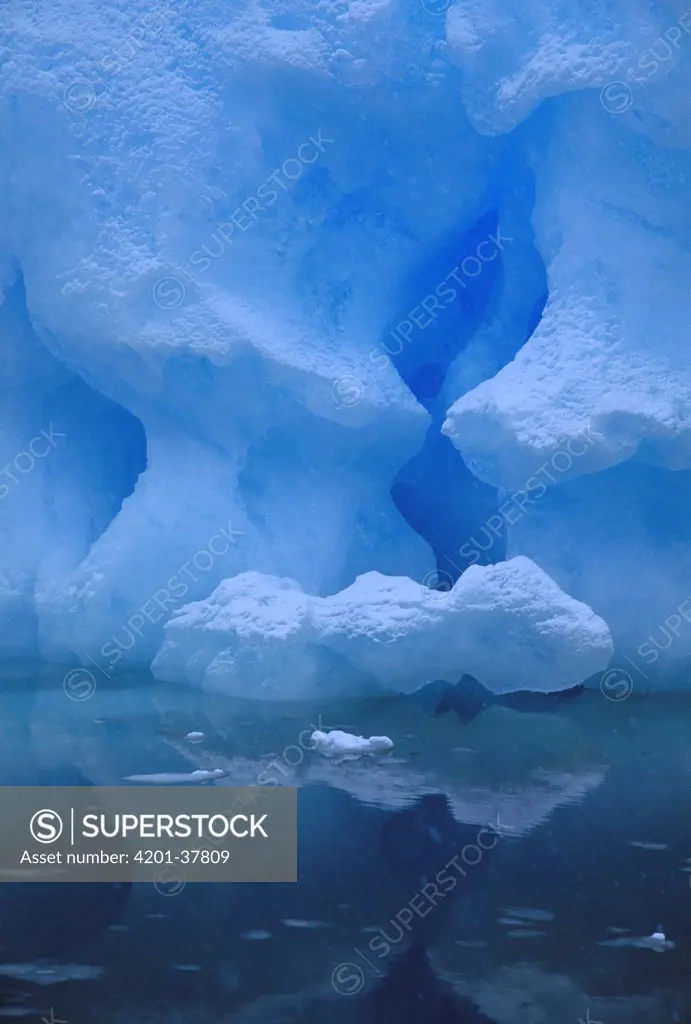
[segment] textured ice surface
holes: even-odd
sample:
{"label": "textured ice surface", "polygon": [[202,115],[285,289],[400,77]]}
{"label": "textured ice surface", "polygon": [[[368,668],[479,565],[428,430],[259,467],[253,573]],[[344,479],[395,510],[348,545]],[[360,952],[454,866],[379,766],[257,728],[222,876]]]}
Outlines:
{"label": "textured ice surface", "polygon": [[508,528],[508,549],[511,555],[521,553],[534,558],[568,594],[589,604],[609,625],[618,650],[630,660],[624,665],[639,690],[654,678],[675,686],[689,674],[677,670],[691,659],[691,527],[683,510],[691,504],[691,474],[687,471],[673,472],[631,460],[605,473],[586,476],[563,485],[551,486],[537,501],[525,506],[525,515],[513,518],[514,525]]}
{"label": "textured ice surface", "polygon": [[[689,293],[691,218],[683,200],[691,167],[690,152],[659,148],[646,134],[632,136],[627,121],[609,117],[592,95],[571,99],[565,116],[551,133],[548,146],[536,154],[536,239],[548,270],[549,300],[539,326],[511,363],[452,405],[445,428],[465,458],[474,461],[479,475],[489,482],[517,489],[571,440],[580,440],[587,419],[601,439],[564,471],[564,479],[606,469],[635,455],[674,470],[691,466],[691,362],[686,342]],[[583,150],[598,153],[598,161],[582,161]]]}
{"label": "textured ice surface", "polygon": [[578,684],[608,664],[613,648],[607,625],[587,607],[563,593],[543,571],[523,556],[495,566],[470,568],[449,592],[433,591],[410,580],[367,573],[348,588],[328,598],[310,597],[293,581],[248,573],[222,583],[208,600],[187,605],[166,624],[166,638],[151,667],[157,678],[194,683],[232,695],[274,699],[278,696],[307,696],[347,688],[415,692],[430,678],[454,681],[467,672],[497,694],[514,690],[557,691]]}
{"label": "textured ice surface", "polygon": [[[691,269],[690,156],[691,20],[682,0],[524,0],[345,0],[324,5],[305,0],[54,0],[20,0],[3,8],[0,61],[0,652],[90,658],[108,676],[130,660],[147,663],[159,649],[169,617],[247,572],[296,581],[296,592],[333,600],[370,572],[424,581],[432,570],[449,585],[470,566],[526,554],[567,594],[605,619],[620,651],[643,666],[646,677],[669,680],[691,654],[691,628],[684,614],[691,540],[684,527],[691,467],[691,361],[688,338]],[[310,681],[324,668],[325,655],[287,635],[284,673]],[[471,543],[491,515],[502,526],[489,548]],[[335,643],[324,687],[337,687],[343,654]],[[528,656],[515,675],[547,679]],[[514,612],[502,627],[510,650]],[[210,674],[224,677],[223,658]]]}
{"label": "textured ice surface", "polygon": [[[44,647],[72,649],[111,665],[114,640],[124,655],[146,661],[155,647],[161,623],[148,620],[143,638],[126,624],[229,521],[246,535],[229,560],[187,584],[186,599],[206,596],[223,577],[248,568],[289,575],[317,592],[334,591],[368,569],[423,576],[433,565],[428,547],[403,521],[389,494],[392,478],[423,441],[428,418],[387,358],[372,368],[367,360],[396,305],[409,303],[399,283],[443,237],[476,218],[490,165],[491,142],[480,139],[468,122],[435,47],[444,26],[420,9],[403,21],[389,4],[356,4],[344,12],[299,5],[277,12],[246,3],[103,4],[62,0],[46,15],[30,2],[11,13],[4,42],[0,235],[26,286],[25,313],[42,354],[136,417],[145,431],[146,468],[126,488],[110,480],[123,510],[92,528],[72,520],[57,545],[61,558],[43,577],[26,551],[16,571],[0,567],[18,591],[11,607],[38,605],[39,621],[30,623]],[[397,78],[417,90],[413,116],[390,87]],[[3,546],[15,547],[19,531],[3,524]],[[23,448],[21,434],[6,440],[7,459]],[[111,460],[107,439],[95,431],[102,461]],[[84,465],[80,451],[71,449],[78,470]],[[51,507],[52,484],[41,504]]]}
{"label": "textured ice surface", "polygon": [[333,730],[328,733],[318,730],[311,735],[311,741],[317,751],[327,757],[344,758],[357,758],[364,755],[372,755],[388,753],[392,750],[394,745],[391,739],[385,736],[374,736],[367,738],[350,734],[339,730]]}

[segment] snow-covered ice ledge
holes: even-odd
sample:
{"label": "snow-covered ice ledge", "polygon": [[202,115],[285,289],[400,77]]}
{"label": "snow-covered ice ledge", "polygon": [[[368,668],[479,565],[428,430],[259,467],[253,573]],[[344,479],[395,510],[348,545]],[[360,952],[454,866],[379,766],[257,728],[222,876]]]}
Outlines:
{"label": "snow-covered ice ledge", "polygon": [[531,560],[521,556],[496,565],[470,567],[449,592],[434,591],[406,577],[389,577],[373,571],[359,576],[351,586],[327,598],[309,596],[295,582],[250,571],[222,582],[208,599],[186,605],[167,623],[164,642],[151,665],[156,678],[191,683],[231,695],[267,699],[307,697],[330,692],[415,691],[431,679],[454,681],[468,672],[497,694],[519,690],[556,691],[574,686],[606,667],[614,650],[608,625],[587,606],[569,596]]}

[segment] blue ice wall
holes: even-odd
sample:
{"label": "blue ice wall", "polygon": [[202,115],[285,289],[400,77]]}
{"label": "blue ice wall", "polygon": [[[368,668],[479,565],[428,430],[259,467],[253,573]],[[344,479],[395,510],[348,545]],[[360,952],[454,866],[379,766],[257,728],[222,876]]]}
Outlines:
{"label": "blue ice wall", "polygon": [[[291,578],[312,595],[333,595],[370,570],[449,586],[470,567],[525,554],[606,620],[622,652],[631,655],[670,614],[681,618],[665,674],[691,654],[691,630],[676,609],[686,596],[688,539],[668,527],[685,505],[684,477],[691,466],[691,370],[688,333],[690,131],[685,100],[691,80],[691,27],[678,5],[608,0],[349,0],[324,6],[301,0],[57,1],[50,7],[24,0],[3,12],[0,107],[0,367],[0,651],[90,657],[143,617],[125,659],[148,663],[160,645],[166,621],[189,601],[207,598],[221,581],[250,570]],[[599,573],[603,552],[617,550],[617,573]],[[634,629],[622,596],[640,600]],[[621,507],[625,530],[602,514]]]}

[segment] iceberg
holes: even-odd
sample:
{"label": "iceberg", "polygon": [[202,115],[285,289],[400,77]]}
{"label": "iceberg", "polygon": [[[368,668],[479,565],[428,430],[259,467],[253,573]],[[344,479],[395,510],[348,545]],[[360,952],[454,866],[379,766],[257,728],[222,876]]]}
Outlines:
{"label": "iceberg", "polygon": [[[528,0],[519,11],[505,0],[362,0],[316,5],[303,0],[154,0],[149,4],[56,0],[47,16],[30,0],[3,12],[0,79],[0,655],[62,661],[108,678],[142,665],[163,676],[261,697],[403,689],[469,672],[490,688],[564,689],[605,668],[612,650],[633,660],[651,686],[682,685],[691,647],[686,588],[691,544],[681,513],[691,498],[691,359],[686,342],[691,265],[688,206],[691,136],[684,99],[691,85],[691,17],[670,3]],[[262,593],[276,616],[258,614]]]}
{"label": "iceberg", "polygon": [[453,681],[468,672],[496,694],[520,690],[551,692],[570,688],[606,668],[614,649],[607,624],[585,605],[566,595],[536,564],[521,556],[495,566],[470,568],[449,591],[433,590],[408,578],[367,573],[339,593],[324,598],[307,595],[295,581],[248,573],[223,582],[207,600],[189,604],[172,616],[165,628],[165,639],[151,665],[154,677],[175,682],[187,682],[229,695],[269,699],[316,696],[328,693],[394,691],[412,694],[430,678]]}

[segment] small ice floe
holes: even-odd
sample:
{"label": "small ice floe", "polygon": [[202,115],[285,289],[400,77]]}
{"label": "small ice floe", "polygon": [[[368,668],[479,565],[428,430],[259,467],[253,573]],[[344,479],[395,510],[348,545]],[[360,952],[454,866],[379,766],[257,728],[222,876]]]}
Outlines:
{"label": "small ice floe", "polygon": [[173,965],[172,969],[177,971],[189,973],[198,972],[202,970],[202,966],[195,964],[177,964]]}
{"label": "small ice floe", "polygon": [[455,944],[456,944],[464,948],[482,948],[487,946],[489,942],[478,940],[455,940]]}
{"label": "small ice floe", "polygon": [[14,1018],[38,1015],[38,1011],[34,1009],[25,1007],[14,1006],[12,1007],[6,1007],[0,1008],[0,1017],[10,1017]]}
{"label": "small ice floe", "polygon": [[544,937],[548,935],[548,933],[543,931],[528,929],[516,929],[507,931],[506,935],[510,938],[523,939],[530,939]]}
{"label": "small ice floe", "polygon": [[504,908],[506,914],[512,918],[518,918],[522,921],[539,921],[546,922],[553,921],[555,917],[554,913],[540,909],[519,907]]}
{"label": "small ice floe", "polygon": [[203,732],[199,731],[190,731],[185,735],[184,739],[190,743],[199,743],[203,741],[205,737]]}
{"label": "small ice floe", "polygon": [[344,759],[354,759],[367,755],[376,755],[388,753],[394,748],[393,740],[385,736],[375,736],[367,738],[336,730],[326,733],[317,729],[311,736],[314,749],[326,757]]}
{"label": "small ice floe", "polygon": [[323,929],[331,927],[329,924],[319,921],[313,920],[289,919],[283,919],[281,922],[284,926],[292,928],[309,929],[314,930],[319,929]]}
{"label": "small ice floe", "polygon": [[155,920],[160,920],[167,919],[168,915],[160,912],[149,912],[144,915],[146,919]]}
{"label": "small ice floe", "polygon": [[31,963],[16,963],[0,964],[0,975],[42,986],[49,986],[55,984],[73,981],[95,980],[103,974],[103,968],[96,966],[64,963],[42,960]]}
{"label": "small ice floe", "polygon": [[241,934],[240,938],[247,941],[261,941],[271,939],[272,936],[270,932],[263,930],[254,930]]}
{"label": "small ice floe", "polygon": [[603,941],[599,943],[600,946],[617,947],[628,947],[648,949],[661,953],[675,948],[675,943],[667,939],[661,927],[662,926],[658,926],[657,930],[649,936],[641,937],[629,937]]}
{"label": "small ice floe", "polygon": [[629,933],[631,929],[614,926],[608,926],[605,930],[607,933],[617,935],[624,935]]}
{"label": "small ice floe", "polygon": [[667,844],[653,842],[633,841],[629,841],[629,845],[645,850],[652,851],[660,851],[668,849]]}
{"label": "small ice floe", "polygon": [[153,785],[161,785],[185,783],[200,783],[224,777],[230,775],[229,771],[220,768],[209,770],[196,770],[190,773],[161,773],[124,776],[124,781]]}

